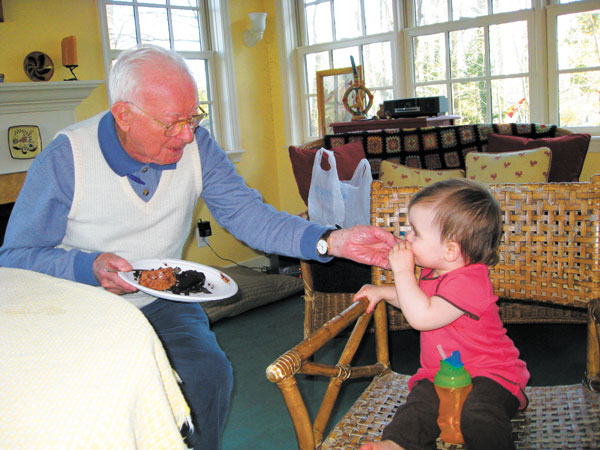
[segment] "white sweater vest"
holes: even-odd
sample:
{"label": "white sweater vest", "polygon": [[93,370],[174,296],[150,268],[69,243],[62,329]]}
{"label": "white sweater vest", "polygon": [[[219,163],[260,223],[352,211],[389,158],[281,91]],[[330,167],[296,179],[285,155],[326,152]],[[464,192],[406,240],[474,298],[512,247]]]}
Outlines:
{"label": "white sweater vest", "polygon": [[197,145],[195,141],[186,146],[184,153],[175,170],[163,170],[159,185],[149,202],[145,202],[133,190],[127,177],[122,177],[114,173],[103,157],[97,138],[99,121],[105,112],[64,130],[70,141],[73,150],[75,182],[73,202],[67,221],[67,228],[61,247],[74,248],[91,252],[112,252],[132,262],[140,259],[155,258],[181,258],[184,244],[190,231],[193,211],[202,190],[201,164]]}

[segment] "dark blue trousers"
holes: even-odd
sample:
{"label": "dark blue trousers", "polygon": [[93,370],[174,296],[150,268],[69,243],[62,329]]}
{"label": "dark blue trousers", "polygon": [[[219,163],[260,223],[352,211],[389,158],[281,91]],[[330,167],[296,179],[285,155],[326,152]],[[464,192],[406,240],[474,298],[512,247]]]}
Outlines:
{"label": "dark blue trousers", "polygon": [[161,341],[171,364],[182,380],[181,388],[187,402],[191,409],[194,431],[186,429],[182,431],[187,445],[198,450],[216,450],[220,448],[220,440],[226,419],[233,385],[233,373],[231,364],[217,342],[215,335],[210,329],[207,316],[199,304],[158,300],[140,309],[152,325]]}

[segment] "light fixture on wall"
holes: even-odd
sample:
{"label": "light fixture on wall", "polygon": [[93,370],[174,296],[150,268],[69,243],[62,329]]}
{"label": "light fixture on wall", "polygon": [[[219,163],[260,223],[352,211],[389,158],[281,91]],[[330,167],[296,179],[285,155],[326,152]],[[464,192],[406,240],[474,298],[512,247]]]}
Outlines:
{"label": "light fixture on wall", "polygon": [[245,31],[243,37],[245,44],[249,47],[253,47],[258,42],[262,39],[266,26],[266,19],[267,13],[263,12],[257,12],[248,14],[251,22],[251,29]]}

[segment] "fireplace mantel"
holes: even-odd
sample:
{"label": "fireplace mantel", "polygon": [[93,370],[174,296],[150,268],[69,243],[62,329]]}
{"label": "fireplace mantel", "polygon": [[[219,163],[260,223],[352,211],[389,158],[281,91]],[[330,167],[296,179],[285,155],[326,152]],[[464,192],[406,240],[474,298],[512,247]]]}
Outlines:
{"label": "fireplace mantel", "polygon": [[8,128],[12,126],[25,125],[34,125],[39,128],[42,140],[42,148],[49,143],[57,132],[76,121],[76,108],[93,90],[105,81],[91,81],[26,82],[14,83],[0,83],[0,204],[14,201],[19,191],[26,172],[33,159],[13,159],[10,154],[8,138]]}
{"label": "fireplace mantel", "polygon": [[98,86],[104,81],[61,81],[57,82],[32,82],[10,83],[0,83],[0,115],[12,113],[65,110],[72,111],[73,115],[73,122],[75,119],[75,108]]}

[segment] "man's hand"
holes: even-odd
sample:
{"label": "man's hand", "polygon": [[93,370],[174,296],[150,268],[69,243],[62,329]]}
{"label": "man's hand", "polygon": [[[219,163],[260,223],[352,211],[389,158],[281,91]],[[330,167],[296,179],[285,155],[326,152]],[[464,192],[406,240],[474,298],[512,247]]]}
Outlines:
{"label": "man's hand", "polygon": [[[126,260],[112,253],[101,253],[95,260],[93,264],[93,272],[100,285],[108,291],[119,295],[137,291],[137,289],[121,279],[116,271],[128,271],[132,270],[131,264]],[[106,271],[111,269],[113,272]]]}
{"label": "man's hand", "polygon": [[329,237],[329,254],[333,256],[347,258],[363,264],[378,266],[386,269],[390,268],[388,257],[390,249],[395,245],[398,240],[393,234],[375,226],[358,225],[351,228],[333,231]]}

